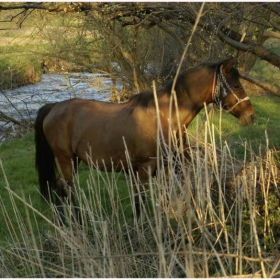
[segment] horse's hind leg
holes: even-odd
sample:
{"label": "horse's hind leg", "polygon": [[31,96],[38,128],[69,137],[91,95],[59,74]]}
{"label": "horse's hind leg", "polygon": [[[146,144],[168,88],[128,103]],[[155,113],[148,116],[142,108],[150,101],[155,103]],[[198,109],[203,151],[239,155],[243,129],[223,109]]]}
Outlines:
{"label": "horse's hind leg", "polygon": [[[57,195],[56,204],[59,214],[61,222],[64,222],[63,201],[63,200],[67,200],[70,205],[71,209],[71,214],[73,214],[75,221],[79,221],[80,217],[79,216],[79,212],[76,206],[76,202],[74,186],[73,181],[73,174],[72,161],[73,157],[66,157],[58,156],[60,157],[56,157],[57,163],[58,165],[61,178],[57,180],[57,185],[56,183],[57,191]],[[74,161],[74,171],[76,171],[77,170],[78,162]]]}
{"label": "horse's hind leg", "polygon": [[57,216],[59,224],[64,225],[65,223],[65,215],[63,207],[63,200],[65,199],[66,195],[65,189],[67,184],[64,179],[58,178],[56,182],[55,201],[54,199],[55,204],[55,208],[57,212],[58,215]]}

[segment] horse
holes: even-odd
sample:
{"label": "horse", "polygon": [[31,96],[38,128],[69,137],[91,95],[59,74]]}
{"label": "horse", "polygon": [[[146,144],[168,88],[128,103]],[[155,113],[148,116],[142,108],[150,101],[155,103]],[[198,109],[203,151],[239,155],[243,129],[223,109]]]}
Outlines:
{"label": "horse", "polygon": [[[242,126],[252,125],[255,117],[255,111],[239,80],[239,72],[234,66],[234,58],[229,58],[219,62],[203,65],[182,72],[175,81],[170,81],[162,89],[155,92],[142,92],[133,96],[126,102],[118,104],[93,100],[86,100],[75,98],[55,103],[46,104],[39,109],[35,123],[35,137],[36,167],[38,174],[41,195],[49,201],[53,201],[53,191],[56,197],[55,203],[58,207],[62,205],[63,199],[67,199],[75,205],[75,197],[73,181],[73,176],[77,171],[78,165],[82,161],[88,164],[89,159],[101,169],[109,171],[128,171],[130,167],[138,174],[141,184],[147,182],[150,174],[154,173],[157,168],[157,139],[158,127],[160,122],[163,138],[167,141],[170,130],[177,132],[187,127],[204,106],[204,104],[214,103],[237,118]],[[135,203],[136,215],[140,216],[140,194],[136,192]],[[128,164],[126,150],[129,154],[130,162]],[[61,178],[57,178],[57,170]]]}

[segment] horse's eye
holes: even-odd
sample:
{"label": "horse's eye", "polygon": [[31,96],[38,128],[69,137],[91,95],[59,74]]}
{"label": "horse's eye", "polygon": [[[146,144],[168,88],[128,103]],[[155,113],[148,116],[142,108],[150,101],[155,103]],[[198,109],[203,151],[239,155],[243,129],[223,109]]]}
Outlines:
{"label": "horse's eye", "polygon": [[234,89],[235,88],[237,89],[241,87],[238,85],[234,85]]}

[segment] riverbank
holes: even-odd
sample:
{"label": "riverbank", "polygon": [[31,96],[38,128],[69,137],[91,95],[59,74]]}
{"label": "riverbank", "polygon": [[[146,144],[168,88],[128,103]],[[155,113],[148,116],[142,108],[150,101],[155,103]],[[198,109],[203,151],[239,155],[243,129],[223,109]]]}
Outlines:
{"label": "riverbank", "polygon": [[111,79],[105,75],[89,73],[73,73],[57,74],[54,73],[50,74],[42,74],[40,82],[35,84],[24,86],[11,90],[5,90],[1,91],[0,96],[0,143],[8,139],[21,137],[23,132],[31,128],[37,113],[37,110],[43,105],[47,103],[57,102],[71,98],[76,97],[87,99],[93,99],[103,101],[110,101],[112,85]]}

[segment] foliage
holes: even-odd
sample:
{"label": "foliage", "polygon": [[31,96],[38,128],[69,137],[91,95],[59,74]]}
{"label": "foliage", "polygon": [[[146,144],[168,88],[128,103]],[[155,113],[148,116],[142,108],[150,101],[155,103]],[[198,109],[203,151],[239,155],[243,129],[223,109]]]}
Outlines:
{"label": "foliage", "polygon": [[[201,3],[100,3],[46,3],[28,2],[21,4],[9,3],[1,5],[0,9],[4,17],[2,25],[7,17],[12,17],[11,25],[17,20],[20,26],[30,25],[37,28],[39,35],[45,39],[45,48],[40,52],[44,60],[51,60],[58,64],[64,61],[75,63],[80,70],[106,72],[115,80],[122,84],[125,96],[143,90],[149,89],[153,79],[159,84],[175,75],[180,59],[193,28]],[[269,38],[273,37],[279,47],[279,10],[276,3],[205,3],[203,9],[203,15],[198,23],[187,57],[183,61],[183,68],[189,68],[210,60],[217,60],[233,54],[238,56],[240,70],[250,71],[255,64],[257,57],[279,68],[279,54],[267,44]],[[66,67],[59,65],[61,69]]]}
{"label": "foliage", "polygon": [[1,31],[0,36],[1,40],[0,47],[0,74],[1,78],[0,85],[0,89],[12,89],[20,86],[34,83],[38,82],[42,73],[40,54],[39,53],[43,46],[37,38],[36,40],[36,35],[32,33],[32,28],[26,28],[23,30]]}
{"label": "foliage", "polygon": [[1,75],[0,89],[13,89],[23,85],[26,85],[38,82],[40,80],[41,70],[41,65],[37,61],[36,56],[25,56],[22,59],[22,52],[15,51],[11,51],[7,52],[5,49],[4,54],[2,54],[0,58],[0,77]]}

